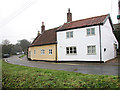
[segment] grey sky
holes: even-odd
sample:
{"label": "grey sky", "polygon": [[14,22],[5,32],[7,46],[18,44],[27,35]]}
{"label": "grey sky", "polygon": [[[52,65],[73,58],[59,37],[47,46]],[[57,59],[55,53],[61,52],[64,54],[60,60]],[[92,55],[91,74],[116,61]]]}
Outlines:
{"label": "grey sky", "polygon": [[116,18],[116,17],[118,13],[118,8],[117,6],[118,0],[0,0],[0,44],[2,40],[6,39],[10,40],[11,43],[15,43],[18,41],[16,40],[27,39],[31,41],[32,41],[32,39],[36,37],[38,29],[39,30],[41,30],[41,25],[44,20],[46,28],[47,29],[48,29],[56,27],[61,25],[66,22],[67,18],[65,17],[68,15],[66,15],[68,8],[70,8],[73,15],[73,21],[90,17],[102,15],[110,13],[112,20],[114,24],[118,22]]}

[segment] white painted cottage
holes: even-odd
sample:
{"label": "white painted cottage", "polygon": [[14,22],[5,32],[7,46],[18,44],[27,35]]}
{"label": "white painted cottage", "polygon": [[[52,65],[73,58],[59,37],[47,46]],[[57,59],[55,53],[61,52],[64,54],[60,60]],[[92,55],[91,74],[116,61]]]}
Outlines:
{"label": "white painted cottage", "polygon": [[115,37],[113,33],[114,28],[109,14],[100,16],[94,17],[89,18],[75,21],[72,21],[72,13],[70,13],[70,8],[67,14],[67,23],[64,23],[57,31],[57,47],[58,57],[58,61],[97,61],[104,62],[108,60],[112,59],[116,57],[116,50],[118,47],[118,42]]}

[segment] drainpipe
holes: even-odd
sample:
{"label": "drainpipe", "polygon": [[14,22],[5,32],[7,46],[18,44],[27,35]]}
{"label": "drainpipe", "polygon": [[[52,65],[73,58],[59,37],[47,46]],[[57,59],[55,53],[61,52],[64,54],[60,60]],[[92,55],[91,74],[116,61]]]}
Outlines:
{"label": "drainpipe", "polygon": [[57,51],[57,43],[56,46],[56,61],[58,64],[57,56],[58,52]]}
{"label": "drainpipe", "polygon": [[102,61],[102,54],[101,41],[101,28],[99,24],[99,37],[100,43],[99,41],[100,45],[100,61]]}

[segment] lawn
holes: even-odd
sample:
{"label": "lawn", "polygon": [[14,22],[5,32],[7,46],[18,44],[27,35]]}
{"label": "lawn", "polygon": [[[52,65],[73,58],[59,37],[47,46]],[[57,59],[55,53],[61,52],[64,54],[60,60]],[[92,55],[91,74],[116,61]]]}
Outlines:
{"label": "lawn", "polygon": [[2,81],[3,88],[116,88],[120,87],[120,82],[118,82],[118,78],[119,77],[110,75],[111,76],[105,75],[95,75],[83,74],[74,72],[60,71],[56,70],[42,69],[31,67],[15,65],[6,63],[7,62],[3,62],[2,65]]}
{"label": "lawn", "polygon": [[18,57],[20,58],[22,58],[27,55],[24,54],[20,56]]}

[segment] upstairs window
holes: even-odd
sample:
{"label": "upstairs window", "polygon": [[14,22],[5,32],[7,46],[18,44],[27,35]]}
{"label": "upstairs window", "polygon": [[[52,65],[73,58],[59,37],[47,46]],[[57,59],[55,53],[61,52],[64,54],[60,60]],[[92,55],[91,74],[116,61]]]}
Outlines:
{"label": "upstairs window", "polygon": [[96,46],[95,45],[93,46],[87,46],[87,53],[88,55],[92,55],[96,54]]}
{"label": "upstairs window", "polygon": [[87,36],[94,35],[95,35],[95,28],[89,28],[91,29],[87,29]]}
{"label": "upstairs window", "polygon": [[52,49],[49,49],[49,55],[52,55]]}
{"label": "upstairs window", "polygon": [[66,54],[76,54],[77,52],[76,47],[66,47]]}
{"label": "upstairs window", "polygon": [[43,49],[41,49],[41,55],[44,55],[45,54],[45,50]]}
{"label": "upstairs window", "polygon": [[69,31],[71,32],[66,32],[66,38],[73,38],[73,31]]}

